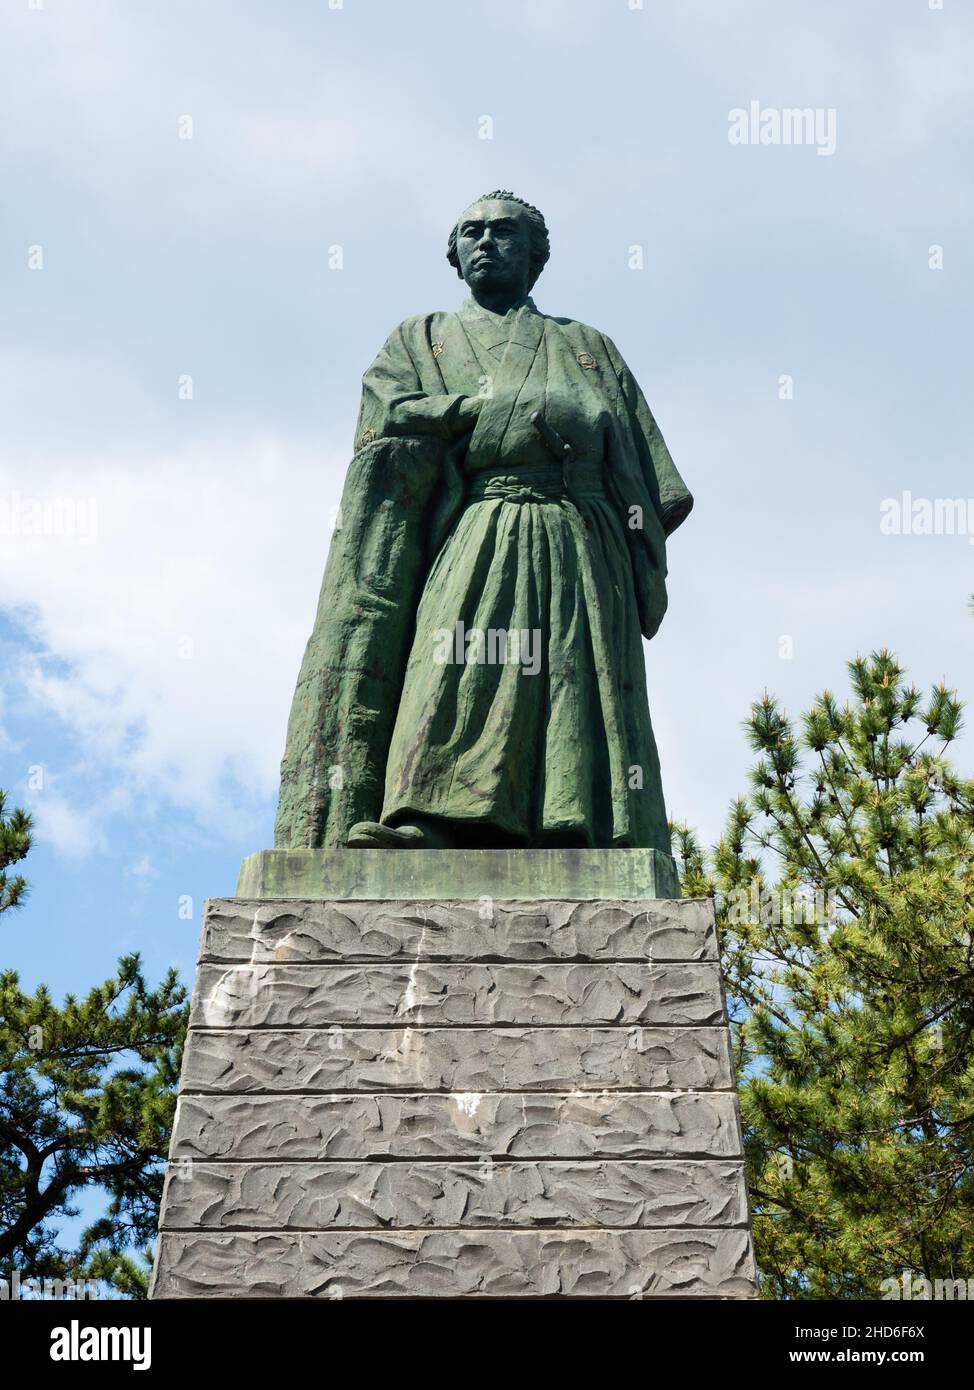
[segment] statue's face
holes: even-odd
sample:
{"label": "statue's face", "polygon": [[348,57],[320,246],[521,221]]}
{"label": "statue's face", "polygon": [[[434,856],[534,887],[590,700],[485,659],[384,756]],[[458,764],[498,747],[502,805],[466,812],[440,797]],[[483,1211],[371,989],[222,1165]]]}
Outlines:
{"label": "statue's face", "polygon": [[530,227],[525,210],[520,205],[502,200],[489,200],[473,204],[459,220],[457,236],[457,253],[462,277],[472,291],[481,290],[491,294],[507,289],[526,295],[529,276],[531,242]]}

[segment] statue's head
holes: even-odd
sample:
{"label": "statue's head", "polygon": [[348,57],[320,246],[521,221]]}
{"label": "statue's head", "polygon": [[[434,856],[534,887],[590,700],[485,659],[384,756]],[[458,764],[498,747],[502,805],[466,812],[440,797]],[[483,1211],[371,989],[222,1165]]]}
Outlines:
{"label": "statue's head", "polygon": [[450,233],[447,259],[475,295],[478,291],[493,295],[505,291],[523,296],[531,290],[550,255],[548,231],[540,211],[509,191],[498,190],[482,196],[464,212]]}

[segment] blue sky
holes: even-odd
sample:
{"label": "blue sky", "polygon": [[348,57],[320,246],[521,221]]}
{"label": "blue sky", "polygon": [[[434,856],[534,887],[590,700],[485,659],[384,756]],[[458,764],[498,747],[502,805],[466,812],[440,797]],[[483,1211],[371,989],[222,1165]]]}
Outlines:
{"label": "blue sky", "polygon": [[[974,21],[958,0],[674,0],[452,0],[290,0],[282,4],[171,0],[7,0],[0,12],[3,214],[0,224],[0,783],[37,818],[30,904],[3,928],[3,961],[59,994],[105,977],[122,949],[141,949],[152,980],[172,962],[190,979],[203,899],[231,893],[243,855],[269,845],[287,710],[310,623],[357,412],[360,376],[393,326],[406,315],[459,304],[462,288],[445,261],[446,235],[459,212],[481,191],[509,186],[545,211],[553,256],[534,293],[541,309],[593,323],[615,340],[641,382],[698,506],[671,544],[671,609],[646,661],[669,810],[714,839],[749,766],[740,723],[765,686],[797,713],[822,686],[845,690],[844,662],[858,652],[891,645],[923,686],[941,677],[974,696],[971,536],[882,534],[884,498],[974,498],[970,372],[972,206],[969,74],[974,68]],[[731,145],[728,115],[750,104],[835,111],[835,153],[804,145]],[[67,534],[29,534],[24,506],[49,504],[75,517]],[[930,247],[943,247],[943,269],[930,269]]]}

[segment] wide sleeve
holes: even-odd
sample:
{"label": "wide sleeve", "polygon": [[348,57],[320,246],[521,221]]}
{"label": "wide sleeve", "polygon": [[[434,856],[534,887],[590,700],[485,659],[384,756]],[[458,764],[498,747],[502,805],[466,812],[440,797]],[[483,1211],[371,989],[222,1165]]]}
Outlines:
{"label": "wide sleeve", "polygon": [[610,339],[602,335],[607,354],[618,379],[646,484],[657,507],[664,534],[668,536],[683,522],[693,507],[693,498],[679,473],[642,391],[615,345]]}
{"label": "wide sleeve", "polygon": [[293,698],[284,753],[274,843],[281,848],[343,848],[353,823],[380,819],[386,763],[413,636],[415,614],[430,561],[431,517],[441,505],[445,488],[443,458],[449,447],[430,437],[380,439],[355,451],[346,477],[337,524],[329,548],[314,627],[306,647]]}
{"label": "wide sleeve", "polygon": [[355,447],[360,449],[378,437],[429,435],[448,440],[456,438],[469,428],[458,415],[464,394],[428,394],[423,388],[420,373],[410,347],[409,337],[416,338],[414,322],[408,320],[392,333],[363,378],[362,398],[355,438]]}

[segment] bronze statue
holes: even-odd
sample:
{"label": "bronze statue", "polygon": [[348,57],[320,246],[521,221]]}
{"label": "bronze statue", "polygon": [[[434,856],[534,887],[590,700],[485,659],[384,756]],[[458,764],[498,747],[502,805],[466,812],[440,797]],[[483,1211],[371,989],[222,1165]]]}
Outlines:
{"label": "bronze statue", "polygon": [[612,341],[592,327],[541,313],[529,295],[550,254],[542,213],[506,190],[486,194],[465,211],[448,239],[448,259],[471,292],[458,311],[411,316],[393,332],[365,376],[354,452],[326,568],[316,624],[305,654],[290,716],[276,829],[277,846],[426,847],[580,846],[669,848],[667,821],[647,700],[642,639],[655,635],[666,609],[666,539],[693,506],[641,391]]}

